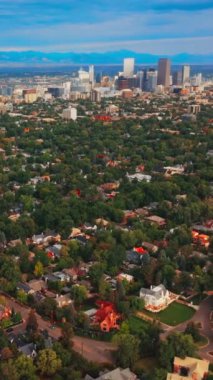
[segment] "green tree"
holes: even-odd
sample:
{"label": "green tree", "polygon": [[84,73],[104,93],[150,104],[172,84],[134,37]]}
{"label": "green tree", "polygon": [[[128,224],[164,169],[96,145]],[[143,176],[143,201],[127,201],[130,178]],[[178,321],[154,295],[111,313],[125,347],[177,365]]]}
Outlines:
{"label": "green tree", "polygon": [[197,323],[196,325],[196,323],[192,321],[188,323],[184,332],[185,334],[190,335],[191,335],[194,341],[196,342],[200,341],[201,337],[199,327]]}
{"label": "green tree", "polygon": [[27,301],[27,297],[28,299],[27,295],[23,289],[19,289],[17,292],[17,297],[18,301],[22,302],[20,303],[26,303]]}
{"label": "green tree", "polygon": [[14,362],[13,360],[9,360],[6,362],[2,362],[0,365],[0,378],[1,378],[5,380],[20,380],[20,377]]}
{"label": "green tree", "polygon": [[36,360],[38,370],[41,374],[42,375],[53,376],[61,367],[61,361],[57,356],[56,352],[54,350],[50,349],[43,349],[38,353],[37,362]]}
{"label": "green tree", "polygon": [[68,348],[72,347],[72,339],[74,335],[74,332],[71,324],[67,322],[62,325],[61,334],[62,332],[62,337],[61,337],[63,345]]}
{"label": "green tree", "polygon": [[34,273],[37,278],[39,278],[43,275],[44,271],[43,269],[43,265],[39,260],[35,265]]}
{"label": "green tree", "polygon": [[71,295],[74,300],[77,303],[75,304],[81,305],[87,298],[87,290],[85,286],[83,285],[74,285],[71,290]]}
{"label": "green tree", "polygon": [[117,360],[117,364],[124,368],[128,367],[132,367],[139,357],[139,346],[140,342],[138,338],[136,336],[129,334],[117,334],[113,339],[113,341],[117,344],[118,348],[116,355]]}
{"label": "green tree", "polygon": [[28,315],[26,326],[27,330],[28,330],[34,333],[37,332],[38,328],[38,323],[36,315],[34,310],[32,309],[31,309]]}
{"label": "green tree", "polygon": [[33,363],[33,362],[32,358],[28,358],[28,357],[24,355],[20,355],[14,362],[15,368],[18,374],[18,379],[23,380],[36,380],[37,378],[36,373],[36,369]]}

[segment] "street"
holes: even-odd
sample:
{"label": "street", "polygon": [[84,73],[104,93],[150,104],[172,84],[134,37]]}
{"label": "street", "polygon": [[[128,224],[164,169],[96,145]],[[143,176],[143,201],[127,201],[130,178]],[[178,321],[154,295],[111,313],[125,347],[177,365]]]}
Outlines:
{"label": "street", "polygon": [[[193,317],[190,321],[201,324],[201,334],[208,338],[209,342],[208,343],[205,347],[201,348],[199,348],[199,355],[204,359],[209,360],[213,360],[213,355],[210,355],[210,353],[213,353],[213,327],[210,318],[211,313],[213,309],[213,296],[209,296],[204,300],[200,303],[200,305],[199,310],[195,313]],[[164,333],[160,336],[164,339],[172,332],[183,332],[185,329],[189,321],[188,321],[174,327],[168,327]]]}

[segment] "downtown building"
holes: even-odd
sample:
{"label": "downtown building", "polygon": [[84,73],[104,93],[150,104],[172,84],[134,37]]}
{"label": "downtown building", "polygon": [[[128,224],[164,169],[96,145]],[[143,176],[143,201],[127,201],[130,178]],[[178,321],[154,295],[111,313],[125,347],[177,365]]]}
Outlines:
{"label": "downtown building", "polygon": [[158,62],[158,72],[157,81],[157,85],[162,85],[167,88],[170,86],[170,80],[171,64],[169,59],[165,58],[160,58]]}

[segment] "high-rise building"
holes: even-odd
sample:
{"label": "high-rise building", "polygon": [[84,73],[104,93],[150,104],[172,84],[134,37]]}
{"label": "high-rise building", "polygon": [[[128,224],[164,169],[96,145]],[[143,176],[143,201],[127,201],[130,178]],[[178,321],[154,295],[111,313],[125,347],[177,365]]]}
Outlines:
{"label": "high-rise building", "polygon": [[177,71],[173,73],[173,85],[181,85],[182,83],[182,73],[181,71]]}
{"label": "high-rise building", "polygon": [[147,91],[150,92],[155,92],[157,85],[157,76],[158,74],[156,70],[152,70],[152,69],[147,72]]}
{"label": "high-rise building", "polygon": [[185,83],[189,83],[190,81],[190,66],[188,65],[183,65],[182,70],[182,81],[183,85]]}
{"label": "high-rise building", "polygon": [[144,73],[143,71],[139,71],[139,73],[138,71],[136,75],[137,81],[137,87],[141,89],[143,88],[143,81]]}
{"label": "high-rise building", "polygon": [[123,73],[124,77],[132,77],[134,74],[135,59],[133,58],[125,58],[123,64]]}
{"label": "high-rise building", "polygon": [[92,90],[90,94],[90,98],[92,102],[101,102],[101,92],[97,90],[93,89],[95,90]]}
{"label": "high-rise building", "polygon": [[170,77],[171,65],[170,60],[165,58],[160,58],[158,64],[158,72],[157,83],[158,85],[162,85],[165,87],[169,87],[170,85]]}
{"label": "high-rise building", "polygon": [[92,85],[94,84],[94,77],[95,79],[94,72],[94,65],[90,65],[89,68],[89,80]]}
{"label": "high-rise building", "polygon": [[192,77],[190,81],[192,86],[200,86],[202,83],[202,73],[200,73]]}
{"label": "high-rise building", "polygon": [[120,91],[124,89],[128,89],[128,79],[126,77],[122,76],[120,76],[117,81],[117,87],[119,91]]}

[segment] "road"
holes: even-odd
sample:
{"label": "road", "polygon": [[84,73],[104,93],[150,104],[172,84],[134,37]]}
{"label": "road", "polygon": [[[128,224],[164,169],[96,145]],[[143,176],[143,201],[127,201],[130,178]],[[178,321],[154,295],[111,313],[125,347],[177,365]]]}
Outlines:
{"label": "road", "polygon": [[[114,356],[113,354],[116,349],[115,345],[109,342],[105,342],[89,339],[84,337],[74,336],[73,341],[73,349],[80,354],[87,360],[102,364],[114,364]],[[26,322],[30,309],[26,306],[22,305],[12,298],[6,297],[8,305],[16,311],[21,313],[23,321],[23,323],[13,328],[15,333],[20,333],[25,331],[26,327]],[[38,326],[40,330],[47,330],[50,336],[55,339],[59,339],[61,335],[61,330],[58,326],[51,330],[50,326],[51,326],[49,321],[45,321],[39,314],[35,313],[37,318]]]}
{"label": "road", "polygon": [[[112,364],[114,361],[114,357],[113,353],[116,348],[111,342],[103,342],[90,339],[83,337],[75,336],[73,339],[73,346],[74,350],[90,361],[93,361],[99,363],[108,363]],[[199,355],[204,359],[212,361],[213,357],[210,353],[213,353],[213,327],[210,319],[210,315],[213,309],[213,296],[210,296],[201,302],[199,310],[194,315],[191,321],[201,324],[201,334],[206,336],[209,340],[208,345],[199,349]],[[26,322],[30,309],[26,306],[20,304],[14,299],[7,297],[8,305],[16,311],[21,313],[24,323],[14,328],[14,331],[20,332],[25,331],[26,326]],[[50,322],[43,319],[40,315],[36,313],[39,329],[48,331],[49,335],[56,339],[60,338],[61,334],[61,329],[56,326],[54,330],[50,328]],[[188,322],[184,323],[174,327],[167,327],[165,331],[160,337],[164,339],[172,332],[183,332],[185,329]]]}
{"label": "road", "polygon": [[[210,316],[213,310],[213,296],[209,296],[204,300],[200,303],[200,305],[199,310],[195,313],[193,317],[190,321],[194,321],[196,323],[200,323],[201,325],[201,334],[208,338],[209,342],[206,346],[199,349],[199,355],[204,359],[212,361],[213,359],[213,325],[210,319]],[[172,332],[183,332],[185,329],[189,321],[188,321],[174,327],[168,327],[164,333],[162,334],[162,338],[164,339]]]}

